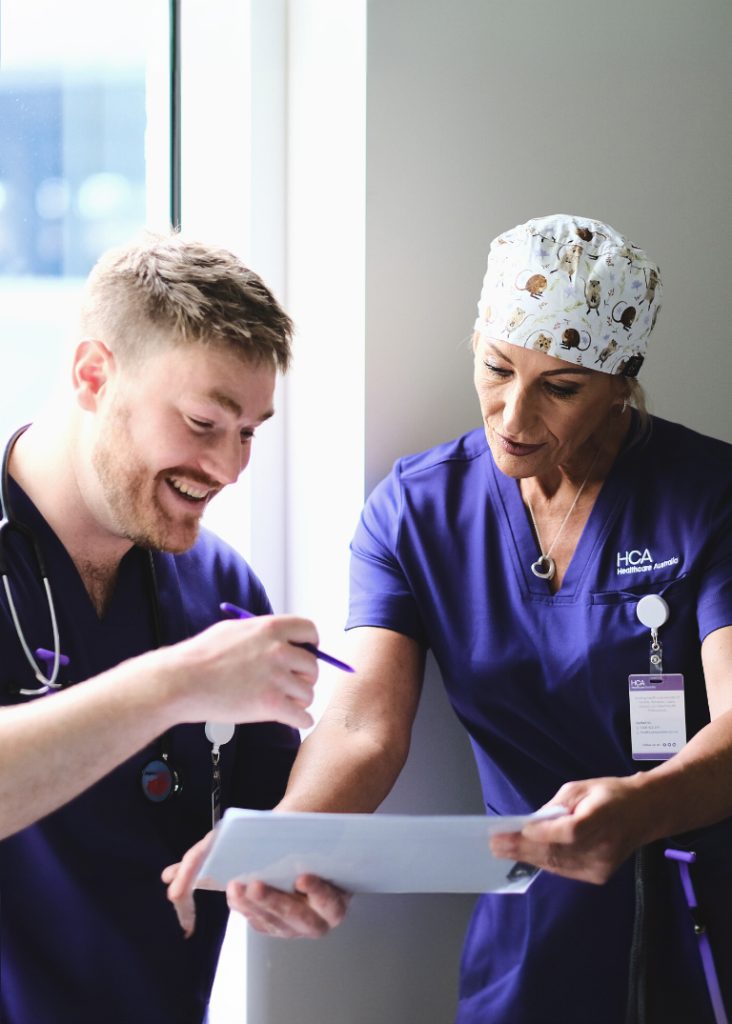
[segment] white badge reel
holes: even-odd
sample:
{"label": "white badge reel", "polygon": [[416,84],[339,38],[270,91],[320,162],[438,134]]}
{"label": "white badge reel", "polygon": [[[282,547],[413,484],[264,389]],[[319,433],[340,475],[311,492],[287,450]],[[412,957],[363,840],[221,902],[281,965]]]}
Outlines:
{"label": "white badge reel", "polygon": [[660,595],[650,594],[643,597],[638,603],[636,609],[636,613],[639,620],[642,624],[655,631],[667,621],[669,616],[669,609],[665,600]]}
{"label": "white badge reel", "polygon": [[231,740],[235,731],[235,725],[230,723],[212,722],[206,722],[205,727],[205,735],[213,747],[212,753],[218,754],[221,747]]}
{"label": "white badge reel", "polygon": [[219,763],[220,759],[220,748],[232,739],[235,731],[235,725],[230,723],[214,722],[205,722],[205,734],[212,746],[211,754],[212,770],[211,802],[212,820],[212,827],[215,827],[221,816],[221,771]]}
{"label": "white badge reel", "polygon": [[634,760],[668,760],[686,744],[686,733],[683,674],[677,673],[664,673],[662,646],[657,632],[669,619],[669,606],[660,595],[650,594],[641,598],[636,607],[636,613],[640,622],[651,631],[649,674],[632,674],[628,677],[629,691],[632,756]]}

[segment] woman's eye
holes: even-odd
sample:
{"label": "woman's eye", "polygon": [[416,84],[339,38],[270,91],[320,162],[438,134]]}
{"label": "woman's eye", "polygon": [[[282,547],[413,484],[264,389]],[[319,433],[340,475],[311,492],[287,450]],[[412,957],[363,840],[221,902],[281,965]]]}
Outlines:
{"label": "woman's eye", "polygon": [[547,383],[546,386],[547,391],[552,395],[558,398],[568,398],[578,393],[578,389],[573,386],[563,386]]}
{"label": "woman's eye", "polygon": [[488,371],[492,374],[499,377],[504,378],[510,375],[511,371],[505,368],[502,368],[488,362],[485,362],[484,364]]}
{"label": "woman's eye", "polygon": [[242,430],[240,434],[241,439],[242,443],[246,443],[254,439],[255,435],[255,431],[250,429],[246,430]]}

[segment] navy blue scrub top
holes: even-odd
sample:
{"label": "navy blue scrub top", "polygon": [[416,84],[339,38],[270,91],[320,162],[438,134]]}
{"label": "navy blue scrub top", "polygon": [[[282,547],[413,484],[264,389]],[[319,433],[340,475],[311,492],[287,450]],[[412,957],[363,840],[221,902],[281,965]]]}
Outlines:
{"label": "navy blue scrub top", "polygon": [[[636,604],[643,594],[661,594],[671,608],[668,623],[661,628],[665,671],[684,673],[688,737],[710,721],[699,648],[706,634],[732,624],[732,446],[654,417],[649,435],[640,437],[637,424],[602,487],[558,593],[529,571],[540,553],[516,482],[495,466],[482,429],[400,462],[370,496],[352,543],[350,627],[377,626],[404,633],[435,654],[452,707],[470,735],[488,813],[510,814],[536,810],[567,781],[604,776],[624,776],[652,766],[631,760],[628,675],[649,672],[650,634],[636,617]],[[606,886],[596,887],[542,873],[524,896],[487,895],[479,899],[463,951],[458,1022],[467,1024],[619,1024],[624,1018],[634,905],[632,862],[627,862]],[[659,868],[662,912],[672,916],[658,930],[654,961],[660,972],[652,1021],[712,1021],[694,936],[683,899],[676,866],[664,861]],[[732,823],[726,822],[690,839],[699,854],[698,882],[732,1013]]]}
{"label": "navy blue scrub top", "polygon": [[[222,893],[197,893],[198,918],[194,937],[185,941],[160,879],[161,869],[177,860],[211,828],[211,749],[202,725],[184,725],[170,731],[170,759],[182,779],[182,792],[159,805],[147,801],[140,786],[141,769],[160,749],[155,742],[59,810],[0,844],[0,1023],[7,1024],[202,1024],[229,911]],[[156,645],[144,552],[133,548],[121,562],[118,582],[107,614],[100,620],[64,547],[20,488],[10,480],[14,516],[31,527],[43,551],[56,604],[62,652],[71,658],[59,679],[66,684],[85,680]],[[260,614],[271,611],[263,586],[240,556],[204,529],[193,549],[183,555],[154,554],[165,644],[174,643],[204,629],[220,618],[219,601],[227,600]],[[295,730],[273,723],[238,727],[235,738],[222,749],[223,805],[270,809],[282,796],[300,738]],[[12,592],[30,648],[53,647],[46,602],[28,551],[13,538],[8,545]],[[0,591],[0,700],[6,704],[25,702],[16,690],[37,685],[24,658],[8,612],[4,591]]]}

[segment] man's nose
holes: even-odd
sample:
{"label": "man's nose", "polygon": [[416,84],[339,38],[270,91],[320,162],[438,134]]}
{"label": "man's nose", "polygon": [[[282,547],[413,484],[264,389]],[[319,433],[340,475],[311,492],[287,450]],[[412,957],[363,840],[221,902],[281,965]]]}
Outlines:
{"label": "man's nose", "polygon": [[249,460],[249,445],[243,445],[238,433],[232,436],[221,439],[207,451],[202,469],[219,483],[225,485],[236,482]]}

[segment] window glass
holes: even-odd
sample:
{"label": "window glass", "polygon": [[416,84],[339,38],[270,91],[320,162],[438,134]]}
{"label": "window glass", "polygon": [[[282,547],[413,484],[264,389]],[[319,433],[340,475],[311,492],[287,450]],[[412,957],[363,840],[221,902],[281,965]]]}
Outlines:
{"label": "window glass", "polygon": [[162,227],[168,215],[168,5],[166,0],[129,0],[116,6],[87,0],[3,0],[0,9],[0,349],[3,379],[0,424],[4,433],[21,421],[32,418],[36,402],[47,393],[66,338],[84,277],[103,250],[130,237],[143,226]]}

